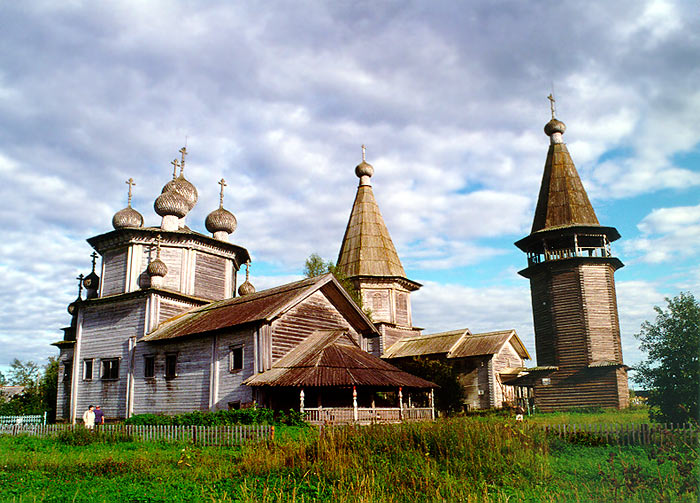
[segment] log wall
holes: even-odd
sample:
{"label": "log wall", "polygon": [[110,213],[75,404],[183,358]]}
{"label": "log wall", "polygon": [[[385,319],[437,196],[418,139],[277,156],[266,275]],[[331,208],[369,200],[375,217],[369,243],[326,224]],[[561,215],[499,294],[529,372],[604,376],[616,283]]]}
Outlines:
{"label": "log wall", "polygon": [[[82,325],[80,330],[79,351],[75,360],[73,372],[77,380],[76,417],[80,418],[90,404],[101,405],[107,418],[124,418],[126,414],[126,400],[127,376],[129,365],[129,338],[142,336],[145,322],[146,302],[145,298],[126,300],[116,300],[110,303],[84,307]],[[106,380],[101,377],[102,359],[119,358],[119,378],[115,380]],[[93,371],[92,380],[86,380],[83,374],[83,361],[89,358],[93,358]]]}
{"label": "log wall", "polygon": [[104,271],[102,281],[102,295],[106,296],[125,292],[127,275],[127,251],[125,249],[105,253],[103,257],[103,263]]}
{"label": "log wall", "polygon": [[359,343],[359,336],[343,316],[321,291],[317,291],[300,303],[272,322],[271,331],[271,346],[272,364],[287,353],[312,333],[318,330],[328,330],[339,329],[348,330],[354,339]]}
{"label": "log wall", "polygon": [[196,255],[194,285],[194,296],[212,300],[219,300],[228,297],[226,290],[226,267],[229,260],[217,256],[197,251]]}

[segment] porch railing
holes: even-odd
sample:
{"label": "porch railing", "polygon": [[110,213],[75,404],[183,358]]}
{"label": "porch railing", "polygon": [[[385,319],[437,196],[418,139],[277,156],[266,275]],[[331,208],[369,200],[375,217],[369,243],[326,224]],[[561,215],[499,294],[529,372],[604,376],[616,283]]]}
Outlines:
{"label": "porch railing", "polygon": [[355,409],[351,407],[330,407],[326,408],[303,408],[306,417],[306,421],[313,424],[344,424],[358,422],[363,424],[372,423],[392,423],[404,421],[419,421],[432,419],[432,410],[429,408],[405,408],[401,409],[396,407],[392,408],[357,408],[357,420],[355,416]]}

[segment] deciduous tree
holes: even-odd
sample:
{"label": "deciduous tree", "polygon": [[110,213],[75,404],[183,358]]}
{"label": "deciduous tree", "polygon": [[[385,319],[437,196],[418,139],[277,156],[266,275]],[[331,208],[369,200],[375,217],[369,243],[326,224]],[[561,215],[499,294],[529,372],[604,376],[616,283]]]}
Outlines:
{"label": "deciduous tree", "polygon": [[682,292],[673,299],[666,298],[667,309],[654,308],[657,314],[655,322],[645,321],[636,337],[640,340],[640,348],[647,353],[647,359],[637,366],[637,373],[634,380],[649,392],[648,402],[651,407],[650,412],[652,419],[668,422],[680,423],[690,421],[698,422],[698,396],[700,388],[700,305],[691,293]]}

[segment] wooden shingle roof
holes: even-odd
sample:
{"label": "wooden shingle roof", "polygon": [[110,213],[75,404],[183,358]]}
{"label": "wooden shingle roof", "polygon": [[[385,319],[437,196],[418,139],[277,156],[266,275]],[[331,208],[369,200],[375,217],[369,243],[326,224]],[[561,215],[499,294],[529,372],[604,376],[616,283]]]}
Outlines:
{"label": "wooden shingle roof", "polygon": [[222,329],[264,320],[270,321],[316,291],[322,289],[337,303],[344,305],[346,314],[356,324],[364,328],[361,332],[367,335],[376,334],[376,328],[361,310],[357,307],[331,273],[325,275],[306,279],[247,295],[210,303],[191,310],[167,320],[150,333],[143,337],[140,341],[149,342],[167,340],[191,335],[211,332]]}
{"label": "wooden shingle roof", "polygon": [[575,226],[598,226],[599,222],[587,195],[565,143],[551,143],[548,151],[531,233],[562,227]]}
{"label": "wooden shingle roof", "polygon": [[530,355],[514,330],[508,330],[474,334],[467,329],[461,329],[452,331],[418,336],[404,337],[388,348],[383,357],[390,359],[435,355],[445,355],[447,359],[497,354],[505,344],[510,342],[518,354],[524,359],[531,359]]}
{"label": "wooden shingle roof", "polygon": [[348,278],[360,276],[391,277],[405,278],[406,274],[394,246],[375,199],[370,185],[360,185],[358,189],[341,247],[337,263],[339,270]]}
{"label": "wooden shingle roof", "polygon": [[340,330],[315,332],[279,360],[267,371],[250,377],[243,383],[252,386],[309,387],[344,386],[400,387],[427,389],[437,387],[434,383],[409,374],[378,358],[362,350],[347,332]]}

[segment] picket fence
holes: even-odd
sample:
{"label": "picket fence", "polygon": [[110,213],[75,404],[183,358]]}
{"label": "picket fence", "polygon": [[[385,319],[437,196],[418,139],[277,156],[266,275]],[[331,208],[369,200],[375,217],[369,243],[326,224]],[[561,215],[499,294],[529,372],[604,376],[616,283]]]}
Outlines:
{"label": "picket fence", "polygon": [[[240,445],[246,443],[274,439],[274,425],[240,425],[206,426],[143,425],[100,425],[93,430],[94,434],[113,439],[130,439],[147,442],[154,441],[190,443],[202,446],[225,446]],[[84,425],[56,424],[44,425],[20,424],[0,425],[0,435],[29,435],[43,437],[51,437],[56,436],[65,431],[85,430]]]}
{"label": "picket fence", "polygon": [[44,412],[43,415],[39,414],[33,415],[22,415],[4,416],[0,416],[0,425],[13,424],[46,424],[47,420],[47,412]]}
{"label": "picket fence", "polygon": [[619,445],[643,445],[660,444],[680,441],[697,444],[700,439],[698,425],[692,424],[651,423],[630,424],[592,423],[590,424],[553,424],[540,426],[550,434],[566,439],[575,439],[582,442],[590,441],[594,442],[603,440],[607,443]]}

